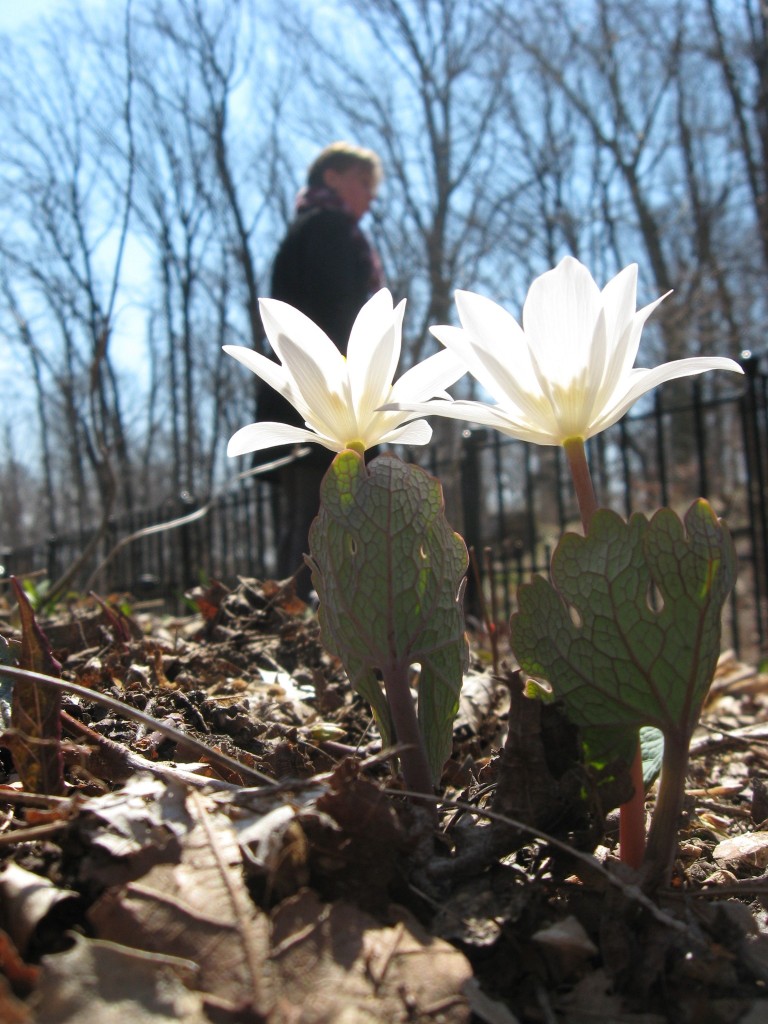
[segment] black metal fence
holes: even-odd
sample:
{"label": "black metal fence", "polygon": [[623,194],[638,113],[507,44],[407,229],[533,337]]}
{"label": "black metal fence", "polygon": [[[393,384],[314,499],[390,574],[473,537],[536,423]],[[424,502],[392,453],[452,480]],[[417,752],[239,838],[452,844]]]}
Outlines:
{"label": "black metal fence", "polygon": [[[725,616],[723,644],[753,661],[768,653],[768,511],[765,504],[768,473],[768,374],[763,357],[744,354],[745,377],[712,373],[666,384],[622,420],[590,441],[588,454],[599,502],[627,516],[637,511],[649,514],[664,504],[681,513],[699,496],[706,497],[727,521],[735,540],[739,561],[739,579]],[[517,585],[536,572],[546,572],[552,549],[564,529],[578,528],[579,519],[562,450],[526,444],[479,428],[441,433],[442,444],[402,453],[435,473],[443,481],[448,519],[474,549],[480,574],[469,579],[468,610],[478,613],[478,578],[489,605],[491,594],[505,619],[514,608]],[[160,596],[178,602],[189,587],[212,577],[230,584],[239,575],[269,578],[274,566],[273,484],[252,475],[209,502],[196,516],[197,504],[190,496],[157,508],[114,518],[101,545],[101,558],[112,556],[95,583],[99,592],[129,591],[137,597]],[[46,544],[0,553],[6,573],[22,574],[40,570],[53,581],[71,564],[90,538],[87,533],[50,538]],[[174,529],[149,531],[127,544],[128,536],[179,517],[183,522]]]}

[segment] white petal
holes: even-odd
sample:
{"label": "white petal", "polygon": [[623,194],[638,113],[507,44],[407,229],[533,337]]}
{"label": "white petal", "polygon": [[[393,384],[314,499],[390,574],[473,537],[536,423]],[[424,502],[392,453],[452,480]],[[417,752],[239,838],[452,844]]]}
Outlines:
{"label": "white petal", "polygon": [[384,443],[395,443],[409,445],[424,445],[430,442],[432,434],[432,428],[425,420],[419,419],[396,428],[382,436],[379,440]]}
{"label": "white petal", "polygon": [[475,359],[470,341],[470,335],[467,330],[449,325],[430,326],[430,332],[457,358],[469,366]]}
{"label": "white petal", "polygon": [[476,293],[459,290],[454,295],[462,326],[476,342],[481,338],[485,339],[485,343],[508,351],[512,345],[524,346],[523,330],[514,317],[498,303]]}
{"label": "white petal", "polygon": [[[536,379],[528,357],[528,342],[522,329],[515,318],[498,304],[475,293],[463,291],[456,291],[457,308],[470,345],[476,357],[482,351],[490,353],[498,364],[508,365],[520,388],[527,389],[536,386]],[[485,385],[490,394],[495,393]]]}
{"label": "white petal", "polygon": [[609,338],[620,337],[636,313],[636,292],[638,269],[637,264],[633,263],[626,267],[611,279],[602,290],[601,297],[606,319],[606,329]]}
{"label": "white petal", "polygon": [[[496,354],[488,349],[482,349],[478,346],[473,346],[473,351],[476,361],[472,368],[474,376],[507,412],[515,418],[519,417],[532,423],[546,421],[549,426],[554,422],[554,401],[542,388],[537,380],[536,367],[527,347],[517,363],[513,361],[509,367],[496,358]],[[528,366],[528,381],[522,372],[518,373],[514,370]],[[545,386],[549,386],[548,382],[544,380]]]}
{"label": "white petal", "polygon": [[610,352],[599,400],[602,403],[608,403],[620,382],[631,371],[636,359],[643,327],[649,316],[670,292],[668,292],[636,312],[625,327],[622,336],[618,339],[614,339],[615,344]]}
{"label": "white petal", "polygon": [[743,374],[743,368],[735,361],[726,357],[692,357],[685,359],[669,362],[651,369],[638,368],[632,371],[626,383],[626,389],[613,407],[605,410],[603,414],[590,430],[590,436],[605,429],[618,421],[639,398],[660,384],[675,379],[699,374],[712,369],[727,370]]}
{"label": "white petal", "polygon": [[282,423],[264,421],[247,425],[241,428],[230,438],[227,448],[227,455],[231,457],[261,450],[266,448],[289,443],[293,444],[308,441],[324,443],[314,432],[302,428]]}
{"label": "white petal", "polygon": [[393,311],[390,293],[384,289],[377,293],[362,309],[355,322],[350,339],[347,362],[347,368],[351,396],[358,422],[361,426],[368,421],[373,411],[388,395],[400,355],[402,321],[404,302]]}
{"label": "white petal", "polygon": [[550,431],[541,429],[537,423],[531,423],[523,418],[518,418],[500,406],[471,401],[460,400],[453,402],[436,401],[407,406],[413,413],[423,415],[438,415],[477,424],[489,426],[512,437],[544,445],[554,445],[560,443],[559,435]]}
{"label": "white petal", "polygon": [[[603,308],[600,313],[595,327],[588,366],[584,370],[583,392],[573,404],[573,412],[580,423],[591,420],[594,410],[601,408],[600,401],[605,373],[609,363],[614,340],[609,335],[605,310]],[[570,424],[567,436],[572,436]],[[570,392],[575,392],[576,388],[570,388]]]}
{"label": "white petal", "polygon": [[343,358],[334,346],[338,360],[321,365],[302,347],[286,336],[282,340],[284,356],[307,408],[306,421],[321,434],[348,441],[358,436],[359,432],[355,419],[350,397]]}
{"label": "white petal", "polygon": [[597,320],[601,307],[600,291],[586,267],[572,257],[566,257],[554,269],[543,274],[533,281],[525,301],[523,313],[523,327],[530,349],[535,352],[538,365],[548,381],[566,383],[588,366]]}
{"label": "white petal", "polygon": [[408,370],[396,381],[391,390],[389,398],[391,402],[404,401],[422,401],[439,394],[467,373],[467,365],[453,352],[446,349],[425,359]]}
{"label": "white petal", "polygon": [[[355,366],[355,370],[350,370],[350,378],[368,363],[373,345],[378,344],[393,324],[401,328],[404,309],[404,301],[394,311],[391,293],[386,289],[382,289],[365,303],[358,314],[352,328],[347,349],[347,359],[349,364]],[[395,338],[388,336],[391,348],[390,355],[392,362],[388,380],[391,382],[400,356],[400,334]]]}
{"label": "white petal", "polygon": [[259,303],[263,324],[268,338],[273,349],[284,364],[290,365],[283,352],[282,339],[287,336],[297,345],[303,348],[318,364],[326,366],[337,366],[343,358],[337,347],[319,327],[304,314],[287,303],[273,299],[260,299]]}
{"label": "white petal", "polygon": [[502,418],[506,421],[506,417],[501,417],[495,411],[500,407],[480,402],[465,400],[449,401],[437,400],[427,402],[411,403],[388,403],[382,409],[395,409],[420,415],[439,415],[444,417],[497,426]]}
{"label": "white petal", "polygon": [[286,396],[290,389],[290,379],[284,368],[274,361],[251,349],[241,346],[224,345],[222,350],[234,358],[262,379],[277,391]]}
{"label": "white petal", "polygon": [[[492,332],[480,338],[469,331],[447,326],[431,328],[433,334],[465,363],[468,370],[495,401],[504,404],[518,399],[523,406],[529,404],[531,391],[540,392],[531,369],[524,337],[521,335],[522,344],[519,352],[505,351],[498,342],[498,335]],[[512,320],[501,307],[496,307],[507,317]],[[510,398],[510,392],[515,395],[515,399]],[[510,370],[514,366],[514,375]]]}

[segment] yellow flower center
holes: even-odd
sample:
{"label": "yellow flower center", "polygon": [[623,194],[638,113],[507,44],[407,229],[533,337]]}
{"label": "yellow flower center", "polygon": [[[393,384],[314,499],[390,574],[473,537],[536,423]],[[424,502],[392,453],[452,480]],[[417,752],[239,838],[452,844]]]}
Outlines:
{"label": "yellow flower center", "polygon": [[562,447],[566,449],[566,451],[570,448],[584,447],[584,437],[576,435],[563,439],[562,443]]}

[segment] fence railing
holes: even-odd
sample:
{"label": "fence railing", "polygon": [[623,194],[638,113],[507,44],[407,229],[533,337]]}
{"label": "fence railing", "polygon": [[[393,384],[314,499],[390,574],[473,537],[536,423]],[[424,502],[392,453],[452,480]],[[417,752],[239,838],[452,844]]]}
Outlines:
{"label": "fence railing", "polygon": [[[768,511],[765,504],[768,475],[768,374],[762,357],[743,355],[744,379],[719,373],[668,383],[621,421],[589,442],[588,455],[599,503],[626,516],[667,505],[682,513],[697,496],[706,497],[727,522],[736,542],[740,575],[724,618],[723,643],[752,661],[768,653]],[[448,444],[407,451],[407,457],[422,463],[443,481],[448,519],[475,551],[480,576],[471,575],[467,592],[468,611],[478,614],[478,578],[489,605],[491,593],[504,619],[514,610],[517,585],[537,572],[546,572],[553,547],[564,529],[580,527],[562,450],[523,443],[483,429],[465,429]],[[198,502],[188,496],[155,508],[115,517],[102,541],[100,557],[112,556],[95,584],[101,593],[129,591],[137,597],[158,596],[180,602],[186,589],[211,577],[232,584],[238,575],[265,578],[274,572],[273,484],[256,476],[244,479],[211,502],[207,515],[193,518]],[[87,532],[50,538],[46,543],[0,553],[6,575],[41,571],[53,581],[73,562],[90,538]],[[120,541],[144,528],[186,516],[186,522],[174,529],[150,532],[114,551]]]}

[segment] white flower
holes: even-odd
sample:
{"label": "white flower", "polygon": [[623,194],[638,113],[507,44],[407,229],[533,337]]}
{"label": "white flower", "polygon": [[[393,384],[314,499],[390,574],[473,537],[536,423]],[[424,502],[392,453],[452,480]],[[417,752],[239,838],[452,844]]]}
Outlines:
{"label": "white flower", "polygon": [[356,318],[349,340],[346,359],[322,330],[296,308],[275,299],[259,300],[265,331],[280,364],[246,347],[224,346],[224,350],[277,390],[295,407],[305,421],[305,428],[274,422],[257,422],[239,429],[229,441],[227,453],[230,457],[286,443],[316,442],[335,452],[351,447],[362,451],[383,442],[426,445],[431,436],[431,428],[424,420],[408,421],[414,417],[409,413],[379,410],[386,403],[419,403],[438,396],[449,399],[444,389],[466,372],[465,365],[446,349],[409,369],[393,386],[392,381],[400,356],[404,300],[394,309],[390,291],[382,289],[367,302]]}
{"label": "white flower", "polygon": [[633,368],[644,323],[663,297],[636,311],[637,265],[626,267],[600,291],[587,268],[574,258],[566,257],[553,269],[533,280],[523,308],[523,329],[510,314],[494,302],[468,291],[455,293],[462,328],[439,326],[431,330],[448,349],[456,353],[496,404],[469,401],[437,401],[399,406],[416,414],[434,414],[485,424],[514,437],[544,445],[561,445],[570,440],[585,440],[617,422],[638,398],[662,382],[718,368],[743,373],[738,363],[726,357],[694,357],[666,363],[652,369]]}

